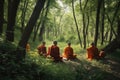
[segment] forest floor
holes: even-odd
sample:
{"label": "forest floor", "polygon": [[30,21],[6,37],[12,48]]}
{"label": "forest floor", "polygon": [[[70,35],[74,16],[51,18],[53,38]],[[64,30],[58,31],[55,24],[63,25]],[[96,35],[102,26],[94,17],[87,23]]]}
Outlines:
{"label": "forest floor", "polygon": [[[37,55],[37,56],[43,64],[42,64],[48,73],[49,72],[51,74],[60,78],[60,77],[64,77],[68,78],[66,77],[70,78],[71,75],[71,79],[67,79],[69,80],[120,80],[120,61],[119,57],[117,58],[110,55],[108,55],[104,58],[106,59],[98,60],[91,60],[91,61],[86,58],[86,54],[78,54],[77,57],[77,59],[75,60],[70,61],[72,60],[63,60],[63,63],[54,63],[50,61],[50,59],[43,58],[42,56],[41,60],[39,55]],[[58,80],[64,80],[65,78],[64,79],[62,78]],[[76,78],[77,76],[79,78],[77,79]],[[73,78],[74,76],[75,78]]]}
{"label": "forest floor", "polygon": [[70,63],[75,67],[77,68],[77,66],[82,65],[83,66],[84,64],[84,68],[85,68],[87,72],[91,74],[97,72],[95,71],[101,70],[109,74],[105,75],[104,80],[120,80],[120,61],[116,59],[114,59],[108,56],[109,57],[107,57],[104,59],[98,61],[96,60],[90,61],[86,59],[87,60],[84,60],[88,62],[84,62],[80,59],[73,61],[66,61],[64,62],[68,64],[69,63]]}

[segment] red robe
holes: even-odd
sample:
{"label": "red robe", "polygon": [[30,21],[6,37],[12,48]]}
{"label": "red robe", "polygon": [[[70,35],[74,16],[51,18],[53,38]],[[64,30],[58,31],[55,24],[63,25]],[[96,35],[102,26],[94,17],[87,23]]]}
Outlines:
{"label": "red robe", "polygon": [[76,56],[73,52],[73,48],[69,46],[64,49],[63,58],[70,59],[75,59],[76,57]]}
{"label": "red robe", "polygon": [[50,49],[50,53],[49,53],[52,58],[53,56],[54,61],[61,61],[62,58],[60,56],[59,47],[54,45],[52,45]]}
{"label": "red robe", "polygon": [[42,45],[37,48],[38,49],[38,53],[41,54],[46,55],[47,52],[46,49],[45,45]]}
{"label": "red robe", "polygon": [[98,48],[94,47],[96,46],[92,46],[89,48],[87,48],[87,55],[88,57],[87,58],[91,60],[94,59],[98,58],[99,57],[99,53]]}

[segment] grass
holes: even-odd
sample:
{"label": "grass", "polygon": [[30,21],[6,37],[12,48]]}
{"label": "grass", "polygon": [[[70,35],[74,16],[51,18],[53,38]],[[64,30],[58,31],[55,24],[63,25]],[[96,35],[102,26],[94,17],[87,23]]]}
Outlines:
{"label": "grass", "polygon": [[[110,80],[108,79],[113,80],[119,80],[119,78],[115,76],[114,77],[114,73],[112,73],[111,66],[112,65],[108,63],[104,60],[98,60],[100,61],[94,60],[90,61],[86,59],[86,50],[79,48],[79,45],[73,44],[72,45],[72,46],[74,50],[74,51],[77,55],[78,60],[72,61],[66,61],[63,63],[54,63],[49,59],[39,56],[37,52],[33,52],[37,50],[36,49],[32,52],[28,53],[29,57],[33,59],[38,65],[43,66],[41,67],[45,69],[44,73],[45,72],[47,76],[47,80],[107,80],[105,79]],[[66,45],[67,44],[63,42],[59,42],[58,45],[60,47],[60,51],[62,55],[63,50]],[[48,41],[46,45],[47,47],[51,45],[52,42]]]}
{"label": "grass", "polygon": [[[52,62],[52,60],[48,58],[43,57],[38,55],[36,47],[40,44],[39,42],[35,42],[35,44],[32,42],[30,42],[31,47],[31,51],[26,54],[26,56],[25,61],[20,64],[15,63],[12,61],[7,62],[2,65],[0,65],[0,72],[2,75],[0,74],[0,78],[3,80],[34,80],[32,79],[37,80],[119,80],[118,75],[114,73],[111,67],[112,64],[109,61],[105,60],[98,60],[100,61],[94,60],[90,61],[86,59],[86,50],[84,49],[79,48],[79,44],[74,44],[73,42],[72,46],[74,50],[74,51],[77,55],[77,58],[79,59],[72,61],[64,61],[64,63],[56,63]],[[58,42],[58,46],[60,47],[60,52],[62,55],[63,51],[63,50],[66,45],[66,43],[64,42]],[[117,59],[120,57],[118,56],[120,51],[118,49],[115,53],[107,57]],[[46,41],[46,46],[49,47],[52,43],[52,41]],[[6,51],[7,49],[7,48],[11,49],[11,47],[15,48],[13,47],[15,46],[7,47],[11,45],[5,44],[6,49],[4,48]],[[16,74],[16,76],[10,75],[12,74]],[[1,57],[6,57],[4,56],[0,56]],[[8,76],[5,75],[6,73]],[[6,59],[8,58],[3,58]],[[9,63],[9,68],[8,66]],[[116,65],[115,68],[117,67]],[[2,76],[3,74],[4,76]],[[115,56],[112,56],[113,55]]]}

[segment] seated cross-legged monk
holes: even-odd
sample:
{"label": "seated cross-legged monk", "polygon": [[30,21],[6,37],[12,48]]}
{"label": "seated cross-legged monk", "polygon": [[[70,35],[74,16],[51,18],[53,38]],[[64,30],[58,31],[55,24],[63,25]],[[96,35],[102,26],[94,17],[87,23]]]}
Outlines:
{"label": "seated cross-legged monk", "polygon": [[99,57],[99,53],[98,48],[93,44],[95,43],[91,43],[91,45],[88,49],[87,47],[87,58],[91,60],[94,59],[98,59]]}
{"label": "seated cross-legged monk", "polygon": [[57,45],[57,41],[54,41],[52,46],[50,48],[50,52],[49,53],[51,57],[52,57],[54,62],[61,62],[62,61],[62,57],[60,57],[60,53],[59,48]]}
{"label": "seated cross-legged monk", "polygon": [[76,54],[74,54],[73,49],[71,46],[71,43],[69,42],[67,47],[65,47],[63,55],[63,59],[69,60],[74,59],[76,58]]}
{"label": "seated cross-legged monk", "polygon": [[47,56],[45,55],[47,55],[46,46],[45,47],[46,42],[42,42],[42,44],[37,47],[39,55]]}

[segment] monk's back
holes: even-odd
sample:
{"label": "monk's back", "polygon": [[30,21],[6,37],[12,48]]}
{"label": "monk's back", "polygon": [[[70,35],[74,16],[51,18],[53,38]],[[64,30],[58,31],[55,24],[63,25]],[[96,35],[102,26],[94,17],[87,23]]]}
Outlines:
{"label": "monk's back", "polygon": [[72,48],[68,46],[68,47],[65,48],[65,54],[69,55],[73,55],[73,49]]}
{"label": "monk's back", "polygon": [[51,50],[50,55],[54,57],[55,57],[59,56],[60,52],[59,54],[59,47],[57,46],[53,46],[55,45],[51,46]]}

